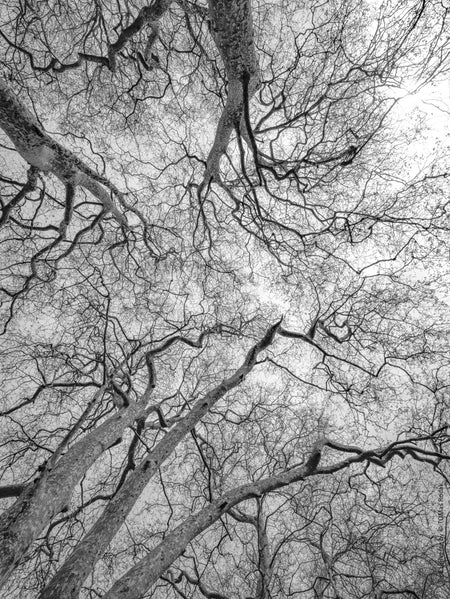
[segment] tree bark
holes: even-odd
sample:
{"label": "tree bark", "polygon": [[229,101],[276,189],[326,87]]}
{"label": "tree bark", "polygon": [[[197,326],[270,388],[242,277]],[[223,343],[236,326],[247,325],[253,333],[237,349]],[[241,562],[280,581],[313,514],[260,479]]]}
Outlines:
{"label": "tree bark", "polygon": [[134,404],[111,417],[71,447],[60,459],[52,469],[43,471],[40,478],[26,486],[23,492],[14,504],[0,516],[0,588],[3,586],[29,547],[55,515],[67,507],[74,489],[83,476],[103,452],[121,438],[123,431],[144,413],[145,405]]}
{"label": "tree bark", "polygon": [[206,184],[212,178],[219,178],[219,168],[220,160],[227,148],[232,131],[236,127],[240,127],[245,132],[245,126],[243,122],[244,98],[244,87],[246,85],[249,101],[259,86],[259,65],[254,40],[251,5],[250,0],[209,0],[209,14],[213,38],[223,61],[228,81],[228,91],[227,100],[217,127],[214,142],[207,159],[207,172],[205,178]]}
{"label": "tree bark", "polygon": [[[364,462],[372,463],[378,466],[383,466],[395,456],[399,455],[403,458],[407,454],[416,459],[433,463],[426,458],[441,458],[445,455],[432,451],[419,448],[415,443],[425,437],[394,442],[386,446],[371,450],[363,450],[357,447],[347,446],[331,441],[325,438],[317,441],[313,447],[306,462],[296,467],[265,479],[233,489],[189,517],[169,534],[165,538],[156,548],[152,550],[111,587],[102,599],[141,599],[150,588],[176,559],[181,556],[190,542],[199,534],[208,528],[232,508],[238,504],[253,497],[260,498],[265,494],[275,490],[303,480],[309,476],[326,475],[347,468],[353,464]],[[323,449],[327,446],[342,452],[355,454],[343,460],[320,467]]]}
{"label": "tree bark", "polygon": [[42,128],[35,117],[17,97],[4,80],[0,79],[0,126],[12,142],[23,159],[31,166],[45,173],[52,173],[62,182],[66,185],[80,186],[91,192],[101,203],[105,212],[111,212],[120,224],[126,224],[126,218],[118,209],[114,203],[113,195],[121,199],[120,191],[107,179],[98,174],[75,155],[50,137]]}
{"label": "tree bark", "polygon": [[173,0],[155,0],[150,6],[146,6],[141,9],[136,19],[127,27],[121,32],[116,42],[108,47],[108,56],[109,68],[114,72],[116,69],[116,55],[127,43],[137,33],[143,29],[146,25],[150,25],[152,32],[151,37],[154,44],[157,33],[159,21],[165,13]]}
{"label": "tree bark", "polygon": [[104,595],[102,599],[140,599],[174,561],[181,556],[189,543],[199,534],[213,524],[231,508],[241,502],[254,497],[260,497],[264,494],[303,479],[314,474],[320,459],[321,445],[314,448],[310,457],[305,464],[299,467],[265,479],[233,489],[212,502],[197,513],[188,518],[169,534],[165,538],[156,548],[151,551],[132,568]]}
{"label": "tree bark", "polygon": [[41,593],[40,599],[76,599],[84,581],[89,575],[98,560],[104,553],[130,512],[146,486],[167,458],[175,449],[189,431],[193,430],[204,416],[226,393],[240,384],[252,370],[260,353],[272,343],[281,323],[279,322],[268,329],[264,336],[248,353],[243,363],[232,376],[224,380],[197,402],[185,418],[177,423],[164,437],[131,475],[105,509],[103,513],[91,529],[80,542],[72,554],[63,565],[49,584]]}

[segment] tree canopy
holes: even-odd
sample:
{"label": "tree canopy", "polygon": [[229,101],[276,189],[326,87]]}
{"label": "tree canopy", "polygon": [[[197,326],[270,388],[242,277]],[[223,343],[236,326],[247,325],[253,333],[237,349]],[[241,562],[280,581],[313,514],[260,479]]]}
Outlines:
{"label": "tree canopy", "polygon": [[5,597],[28,599],[140,598],[245,599],[447,599],[450,593],[449,499],[450,277],[449,141],[450,5],[440,0],[208,0],[115,0],[14,0],[0,7],[0,299],[1,402],[0,407],[0,579]]}

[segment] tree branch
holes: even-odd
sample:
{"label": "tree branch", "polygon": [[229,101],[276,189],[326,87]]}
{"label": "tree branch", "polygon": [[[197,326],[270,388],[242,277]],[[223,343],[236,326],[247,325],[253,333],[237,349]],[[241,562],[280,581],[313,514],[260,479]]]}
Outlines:
{"label": "tree branch", "polygon": [[111,212],[118,222],[122,225],[127,225],[126,217],[119,211],[114,202],[113,195],[121,201],[122,195],[119,191],[109,180],[98,174],[72,153],[45,133],[36,119],[8,86],[4,80],[0,79],[0,126],[12,142],[23,159],[32,167],[45,173],[53,173],[65,186],[69,184],[75,187],[80,186],[91,192],[93,196],[99,200],[107,212]]}

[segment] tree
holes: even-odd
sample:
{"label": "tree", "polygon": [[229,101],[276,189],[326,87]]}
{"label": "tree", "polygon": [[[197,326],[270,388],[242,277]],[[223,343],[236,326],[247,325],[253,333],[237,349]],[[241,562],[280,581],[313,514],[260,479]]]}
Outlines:
{"label": "tree", "polygon": [[439,130],[427,129],[430,112],[421,106],[404,118],[405,98],[441,81],[449,70],[448,10],[438,1],[260,3],[238,0],[127,2],[77,2],[15,3],[1,10],[0,127],[2,131],[2,353],[3,387],[1,468],[0,573],[8,596],[49,598],[234,597],[265,599],[288,596],[327,598],[448,597],[449,587],[444,518],[450,438],[447,426],[448,332],[448,233],[446,140]]}

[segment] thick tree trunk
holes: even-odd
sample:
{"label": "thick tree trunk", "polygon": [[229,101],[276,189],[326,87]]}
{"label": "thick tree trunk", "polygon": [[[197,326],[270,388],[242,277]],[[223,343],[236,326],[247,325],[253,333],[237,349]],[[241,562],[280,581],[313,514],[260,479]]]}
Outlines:
{"label": "thick tree trunk", "polygon": [[219,168],[220,160],[227,148],[231,134],[234,128],[238,126],[245,132],[245,125],[243,121],[245,85],[248,97],[247,101],[252,97],[259,85],[259,66],[254,41],[251,6],[250,0],[209,0],[209,14],[211,23],[213,38],[223,60],[228,80],[228,93],[227,100],[216,130],[215,139],[207,160],[207,170],[205,181],[208,182],[210,178],[219,178]]}
{"label": "thick tree trunk", "polygon": [[[353,464],[364,462],[372,463],[382,467],[396,455],[403,457],[408,454],[415,458],[426,462],[429,458],[443,455],[436,452],[420,448],[415,442],[419,439],[424,440],[420,437],[411,441],[394,442],[389,445],[372,450],[364,450],[357,447],[343,445],[324,438],[316,442],[306,462],[292,469],[256,482],[233,489],[212,502],[196,514],[189,517],[164,539],[156,548],[152,550],[111,587],[102,599],[141,599],[150,588],[176,559],[181,556],[189,543],[199,534],[208,528],[223,515],[236,505],[253,497],[260,497],[267,493],[315,475],[327,475],[347,468]],[[353,455],[343,460],[320,467],[323,450],[325,447]],[[265,547],[268,538],[260,537],[260,548]]]}
{"label": "thick tree trunk", "polygon": [[188,432],[192,430],[209,410],[229,391],[239,385],[252,370],[256,362],[257,356],[272,343],[281,324],[277,323],[268,330],[263,338],[248,353],[241,367],[230,377],[224,380],[197,402],[187,416],[172,428],[130,476],[89,532],[80,542],[74,551],[42,593],[39,599],[76,599],[83,583],[90,573],[98,560],[104,553],[125,520],[146,486],[159,469],[168,456],[172,453]]}
{"label": "thick tree trunk", "polygon": [[121,438],[123,431],[145,412],[145,406],[134,404],[114,415],[71,447],[49,471],[44,470],[40,478],[27,486],[16,502],[0,516],[0,588],[4,584],[31,544],[49,523],[53,517],[67,507],[74,489],[83,476],[103,452]]}
{"label": "thick tree trunk", "polygon": [[153,550],[148,553],[137,565],[132,568],[104,595],[102,599],[140,599],[176,559],[181,556],[189,543],[199,534],[211,526],[232,507],[252,497],[259,497],[264,494],[303,479],[314,474],[320,459],[321,445],[313,449],[311,456],[305,464],[290,471],[250,484],[239,487],[228,492],[208,505],[199,512],[189,517],[171,533]]}

